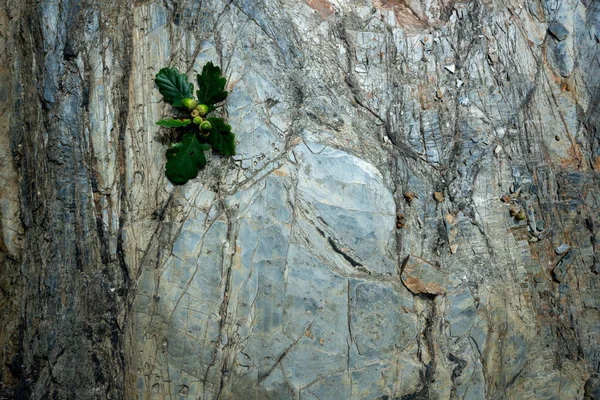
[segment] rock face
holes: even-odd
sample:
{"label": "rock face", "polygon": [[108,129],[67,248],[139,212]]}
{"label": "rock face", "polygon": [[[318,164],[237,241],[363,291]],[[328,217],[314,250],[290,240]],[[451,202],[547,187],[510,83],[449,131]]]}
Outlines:
{"label": "rock face", "polygon": [[[600,392],[600,263],[598,255],[600,140],[600,2],[551,1],[283,0],[82,2],[78,0],[9,1],[0,11],[0,266],[0,345],[0,398],[289,399],[592,399]],[[173,187],[163,175],[168,134],[153,123],[171,111],[154,86],[152,77],[164,66],[177,67],[193,76],[210,60],[224,68],[230,94],[221,110],[236,132],[238,154],[232,160],[209,154],[208,166],[183,187]]]}

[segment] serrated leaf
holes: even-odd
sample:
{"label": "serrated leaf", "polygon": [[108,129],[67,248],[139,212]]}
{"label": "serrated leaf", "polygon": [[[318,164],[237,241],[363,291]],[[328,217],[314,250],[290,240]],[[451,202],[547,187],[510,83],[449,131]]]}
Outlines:
{"label": "serrated leaf", "polygon": [[223,118],[210,117],[206,119],[211,123],[212,127],[209,135],[206,139],[211,145],[214,150],[225,156],[231,156],[235,154],[235,135],[231,131],[231,126],[225,122]]}
{"label": "serrated leaf", "polygon": [[214,110],[216,102],[217,103],[226,99],[228,92],[224,90],[226,83],[226,79],[221,76],[221,70],[219,66],[214,66],[212,62],[209,62],[203,66],[202,74],[197,74],[198,89],[196,92],[199,104],[204,104],[208,106],[208,112]]}
{"label": "serrated leaf", "polygon": [[172,183],[178,185],[183,185],[189,180],[195,178],[200,170],[206,165],[206,159],[203,151],[209,149],[209,146],[199,141],[195,132],[187,132],[183,137],[182,141],[173,145],[166,153],[167,161],[165,174]]}
{"label": "serrated leaf", "polygon": [[160,92],[163,96],[165,101],[177,107],[186,109],[182,104],[181,100],[185,98],[191,98],[193,95],[193,84],[189,83],[186,75],[181,73],[175,68],[162,68],[155,78],[155,82]]}
{"label": "serrated leaf", "polygon": [[163,119],[155,123],[158,125],[164,127],[170,128],[179,127],[183,127],[188,125],[192,122],[191,121],[190,119]]}

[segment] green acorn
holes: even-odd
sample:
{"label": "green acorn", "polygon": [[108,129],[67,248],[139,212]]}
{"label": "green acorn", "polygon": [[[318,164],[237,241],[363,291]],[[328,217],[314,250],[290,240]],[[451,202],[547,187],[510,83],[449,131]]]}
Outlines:
{"label": "green acorn", "polygon": [[197,103],[197,102],[195,99],[191,98],[185,98],[181,100],[181,102],[184,107],[190,111],[191,111],[196,107]]}
{"label": "green acorn", "polygon": [[203,117],[208,113],[208,106],[204,104],[199,104],[201,105],[197,105],[195,109],[198,111],[200,116]]}
{"label": "green acorn", "polygon": [[199,110],[194,109],[193,111],[192,109],[191,116],[194,118],[200,116],[199,112],[197,111]]}
{"label": "green acorn", "polygon": [[193,123],[197,125],[200,125],[203,121],[203,119],[199,116],[195,116],[193,119]]}
{"label": "green acorn", "polygon": [[521,210],[517,213],[516,218],[516,219],[520,221],[525,220],[526,216],[525,212],[522,210]]}
{"label": "green acorn", "polygon": [[212,128],[212,124],[208,121],[205,121],[200,124],[200,130],[204,132],[210,132]]}

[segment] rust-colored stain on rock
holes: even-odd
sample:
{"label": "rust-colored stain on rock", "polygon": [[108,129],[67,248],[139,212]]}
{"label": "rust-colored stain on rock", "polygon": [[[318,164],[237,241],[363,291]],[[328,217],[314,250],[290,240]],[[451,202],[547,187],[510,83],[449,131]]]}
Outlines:
{"label": "rust-colored stain on rock", "polygon": [[417,278],[413,277],[406,277],[404,281],[405,285],[414,293],[441,294],[445,292],[445,288],[431,282],[427,283],[423,282]]}
{"label": "rust-colored stain on rock", "polygon": [[420,17],[402,0],[374,0],[373,4],[378,8],[388,10],[393,10],[398,25],[404,28],[422,29],[427,27],[428,25],[426,20]]}
{"label": "rust-colored stain on rock", "polygon": [[312,8],[320,14],[323,19],[330,17],[335,11],[334,7],[326,0],[305,0],[306,4]]}

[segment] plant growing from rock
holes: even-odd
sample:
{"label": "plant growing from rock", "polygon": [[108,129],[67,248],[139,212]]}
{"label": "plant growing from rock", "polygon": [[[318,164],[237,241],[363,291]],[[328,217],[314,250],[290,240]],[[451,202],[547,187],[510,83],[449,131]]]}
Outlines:
{"label": "plant growing from rock", "polygon": [[231,156],[235,154],[235,136],[231,131],[231,127],[223,118],[207,116],[216,109],[216,104],[224,100],[228,94],[225,88],[226,80],[221,74],[220,68],[209,61],[203,68],[202,73],[197,75],[198,88],[195,99],[193,95],[194,88],[193,84],[188,82],[186,74],[180,72],[175,68],[162,68],[156,76],[155,82],[165,101],[189,116],[181,118],[169,118],[158,121],[157,125],[168,128],[176,128],[180,133],[177,137],[179,141],[173,143],[166,153],[167,160],[165,174],[173,184],[181,185],[196,177],[199,170],[206,166],[206,158],[204,152],[210,148],[224,156]]}

